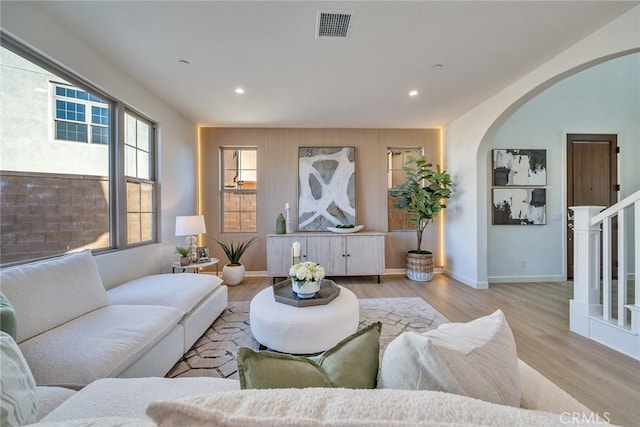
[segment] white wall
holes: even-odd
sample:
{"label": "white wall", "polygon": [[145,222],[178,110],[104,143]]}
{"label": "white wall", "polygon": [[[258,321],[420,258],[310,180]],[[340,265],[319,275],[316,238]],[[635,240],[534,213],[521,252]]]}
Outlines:
{"label": "white wall", "polygon": [[[510,116],[498,130],[492,140],[479,149],[486,154],[487,163],[479,167],[490,168],[491,148],[531,148],[547,150],[547,224],[542,226],[528,226],[488,225],[488,282],[509,281],[523,281],[564,280],[566,273],[565,257],[566,201],[566,159],[565,150],[567,133],[617,133],[622,155],[618,156],[622,199],[640,188],[640,128],[640,54],[635,53],[600,64],[560,81],[526,103]],[[491,211],[491,201],[489,197],[487,210]],[[491,187],[490,175],[486,185]]]}
{"label": "white wall", "polygon": [[[640,5],[608,24],[471,110],[447,125],[445,129],[445,156],[447,169],[462,190],[453,197],[448,204],[452,209],[446,209],[445,244],[447,255],[446,273],[472,287],[483,288],[488,287],[488,243],[487,239],[488,221],[488,186],[487,147],[499,127],[519,106],[557,81],[597,63],[640,48]],[[467,157],[475,155],[476,159],[471,162]]]}
{"label": "white wall", "polygon": [[141,247],[134,250],[120,251],[97,256],[102,271],[108,271],[107,287],[121,280],[133,278],[140,273],[170,271],[170,262],[176,260],[175,247],[182,240],[174,236],[175,216],[194,214],[197,207],[196,189],[197,137],[196,125],[171,108],[161,99],[138,82],[99,55],[96,50],[44,14],[38,6],[30,2],[2,2],[1,22],[2,28],[75,72],[115,98],[129,105],[159,123],[158,156],[158,175],[161,203],[160,244]]}

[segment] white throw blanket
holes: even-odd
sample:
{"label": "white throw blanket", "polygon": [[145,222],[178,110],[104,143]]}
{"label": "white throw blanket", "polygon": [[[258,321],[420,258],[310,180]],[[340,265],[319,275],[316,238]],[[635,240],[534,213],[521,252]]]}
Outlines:
{"label": "white throw blanket", "polygon": [[349,426],[353,427],[422,426],[462,426],[473,425],[496,426],[564,426],[562,415],[523,409],[490,403],[467,397],[440,392],[428,391],[331,389],[309,388],[301,389],[246,390],[203,395],[173,401],[153,402],[147,407],[147,413],[159,426],[170,427],[225,426],[229,427],[268,426]]}

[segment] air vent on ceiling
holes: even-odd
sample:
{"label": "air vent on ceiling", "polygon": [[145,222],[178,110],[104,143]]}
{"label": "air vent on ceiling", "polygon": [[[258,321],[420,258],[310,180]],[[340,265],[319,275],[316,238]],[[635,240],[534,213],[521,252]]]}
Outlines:
{"label": "air vent on ceiling", "polygon": [[352,20],[352,12],[346,11],[328,11],[318,10],[316,33],[316,38],[323,38],[327,37],[340,38],[344,38],[348,37],[349,33],[350,24]]}

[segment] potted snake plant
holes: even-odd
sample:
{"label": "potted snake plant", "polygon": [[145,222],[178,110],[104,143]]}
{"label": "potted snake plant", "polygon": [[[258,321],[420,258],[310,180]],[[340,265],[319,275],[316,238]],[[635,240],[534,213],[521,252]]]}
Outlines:
{"label": "potted snake plant", "polygon": [[243,279],[245,271],[244,265],[239,261],[247,249],[257,241],[255,237],[235,245],[235,242],[227,243],[214,239],[224,252],[229,262],[223,267],[223,279],[225,284],[232,286],[239,284]]}
{"label": "potted snake plant", "polygon": [[425,282],[431,280],[433,273],[433,252],[421,249],[423,233],[426,227],[446,206],[445,202],[452,194],[452,183],[450,175],[441,169],[439,165],[429,164],[424,156],[414,157],[410,156],[407,160],[403,169],[406,175],[405,182],[391,189],[390,196],[397,199],[392,207],[403,210],[409,214],[409,219],[416,225],[417,245],[415,249],[406,252],[406,275],[411,280]]}

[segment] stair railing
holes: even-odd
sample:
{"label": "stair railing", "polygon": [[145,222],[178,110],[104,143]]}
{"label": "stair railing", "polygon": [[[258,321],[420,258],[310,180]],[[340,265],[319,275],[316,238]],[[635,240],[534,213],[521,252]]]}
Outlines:
{"label": "stair railing", "polygon": [[[570,302],[570,330],[593,339],[640,360],[640,300],[640,283],[637,279],[640,272],[640,191],[638,191],[605,210],[603,206],[584,206],[570,207],[574,212],[574,297]],[[617,218],[617,281],[613,281],[612,255],[613,227],[613,218]],[[631,271],[635,277],[634,304],[627,304],[627,288]],[[614,291],[617,292],[616,311],[614,317]],[[633,251],[633,260],[630,261],[630,251]],[[631,322],[626,320],[630,311]],[[633,234],[629,228],[633,227]]]}

